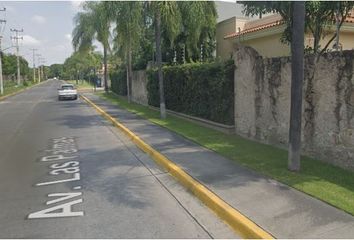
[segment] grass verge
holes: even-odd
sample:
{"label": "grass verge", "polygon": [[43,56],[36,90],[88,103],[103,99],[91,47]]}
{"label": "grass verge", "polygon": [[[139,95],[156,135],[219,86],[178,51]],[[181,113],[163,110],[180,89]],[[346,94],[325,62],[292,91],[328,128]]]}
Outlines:
{"label": "grass verge", "polygon": [[0,97],[6,97],[4,96],[9,95],[15,93],[19,91],[27,88],[33,85],[35,85],[36,84],[30,81],[26,81],[25,84],[18,86],[17,86],[15,82],[10,82],[6,81],[4,85],[4,93],[2,94],[0,94]]}
{"label": "grass verge", "polygon": [[170,115],[165,120],[159,119],[159,112],[138,104],[133,103],[129,103],[123,98],[111,93],[107,94],[100,92],[99,96],[115,104],[152,122],[175,132],[242,165],[250,168],[260,173],[270,177],[328,203],[353,215],[354,215],[354,173],[352,172],[315,159],[303,156],[301,170],[298,174],[287,170],[287,151],[282,149],[248,140],[236,135],[228,135]]}
{"label": "grass verge", "polygon": [[85,80],[77,80],[79,81],[73,80],[64,80],[68,83],[72,84],[78,89],[93,88],[93,85],[92,84]]}

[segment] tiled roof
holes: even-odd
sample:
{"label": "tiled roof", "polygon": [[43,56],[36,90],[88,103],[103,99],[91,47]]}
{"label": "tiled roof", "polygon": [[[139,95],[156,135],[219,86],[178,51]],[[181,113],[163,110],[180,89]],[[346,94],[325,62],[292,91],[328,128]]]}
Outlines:
{"label": "tiled roof", "polygon": [[285,22],[282,20],[277,20],[277,21],[269,23],[268,23],[251,28],[243,30],[244,31],[229,34],[225,36],[224,35],[224,39],[232,38],[238,36],[245,35],[243,34],[254,32],[265,29],[280,25],[281,25]]}
{"label": "tiled roof", "polygon": [[[275,20],[275,21],[257,26],[249,28],[246,28],[245,30],[238,32],[227,34],[229,35],[224,36],[224,39],[234,38],[234,37],[243,35],[249,33],[258,31],[270,28],[284,24],[286,22],[283,20]],[[346,17],[345,22],[348,23],[354,23],[354,14],[350,14]]]}

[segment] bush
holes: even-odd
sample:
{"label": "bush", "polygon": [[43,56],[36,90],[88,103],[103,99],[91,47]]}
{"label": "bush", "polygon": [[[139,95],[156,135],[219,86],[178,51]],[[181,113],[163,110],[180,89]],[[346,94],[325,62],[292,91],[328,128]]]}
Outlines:
{"label": "bush", "polygon": [[111,90],[117,94],[119,95],[126,96],[127,94],[126,70],[119,69],[110,73],[111,85]]}
{"label": "bush", "polygon": [[[195,63],[182,65],[163,67],[164,85],[165,90],[166,108],[175,111],[221,123],[228,124],[234,124],[234,64],[232,60],[227,62],[201,63]],[[159,90],[157,74],[157,69],[148,71],[148,101],[149,105],[159,107]]]}

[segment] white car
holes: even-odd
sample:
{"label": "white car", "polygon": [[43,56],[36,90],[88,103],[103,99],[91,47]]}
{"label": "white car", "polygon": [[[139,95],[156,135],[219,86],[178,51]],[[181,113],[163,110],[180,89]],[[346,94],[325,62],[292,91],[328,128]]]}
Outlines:
{"label": "white car", "polygon": [[73,84],[62,84],[58,90],[58,99],[59,101],[63,99],[72,99],[76,100],[78,97],[77,91],[74,86]]}

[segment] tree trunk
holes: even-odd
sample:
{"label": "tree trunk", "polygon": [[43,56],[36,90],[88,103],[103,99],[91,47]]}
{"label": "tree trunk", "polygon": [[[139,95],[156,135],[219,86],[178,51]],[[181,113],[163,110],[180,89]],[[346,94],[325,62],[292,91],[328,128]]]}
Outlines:
{"label": "tree trunk", "polygon": [[104,88],[106,93],[108,93],[109,88],[108,87],[108,76],[107,61],[107,48],[104,44],[103,48],[104,52],[103,60],[104,62],[104,83],[105,87]]}
{"label": "tree trunk", "polygon": [[161,44],[161,15],[160,10],[157,6],[155,16],[155,33],[157,62],[158,68],[159,91],[160,97],[160,117],[165,120],[166,116],[165,100],[164,95],[163,77],[162,70],[162,63]]}
{"label": "tree trunk", "polygon": [[305,6],[304,2],[296,1],[291,4],[293,4],[292,12],[293,20],[292,36],[291,49],[292,66],[291,67],[292,75],[291,88],[291,99],[290,118],[289,141],[288,169],[291,171],[300,171],[301,145],[301,131],[302,109],[302,93],[304,73],[304,33],[305,11]]}
{"label": "tree trunk", "polygon": [[128,55],[128,81],[127,85],[128,95],[128,101],[130,104],[132,97],[132,67],[132,53],[131,46],[129,46]]}
{"label": "tree trunk", "polygon": [[[78,74],[78,70],[76,70],[76,74],[77,72],[76,77],[76,85],[78,85],[79,78]],[[40,75],[41,75],[40,71],[39,74]],[[40,67],[39,68],[40,70]]]}

